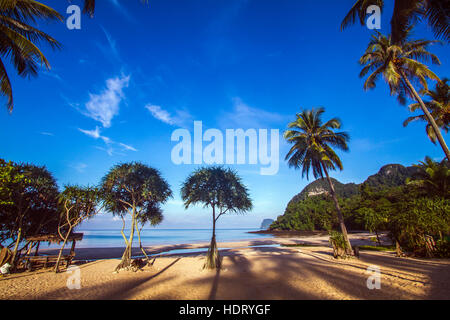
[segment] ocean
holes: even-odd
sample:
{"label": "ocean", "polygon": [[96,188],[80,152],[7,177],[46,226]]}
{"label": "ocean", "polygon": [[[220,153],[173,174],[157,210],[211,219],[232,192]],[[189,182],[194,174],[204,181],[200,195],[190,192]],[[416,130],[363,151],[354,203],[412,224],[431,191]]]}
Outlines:
{"label": "ocean", "polygon": [[[143,246],[148,246],[172,244],[184,244],[206,242],[211,241],[212,229],[146,229],[141,231],[141,238]],[[76,244],[77,248],[115,247],[124,247],[125,245],[120,229],[104,229],[102,230],[77,230],[76,232],[84,233],[83,240]],[[247,232],[261,230],[259,229],[216,229],[216,238],[218,242],[230,242],[240,240],[247,240],[267,238],[272,236],[265,234],[255,234]],[[139,246],[137,234],[135,232],[133,246],[137,247]],[[41,248],[48,246],[42,242]],[[58,247],[56,244],[50,247]]]}

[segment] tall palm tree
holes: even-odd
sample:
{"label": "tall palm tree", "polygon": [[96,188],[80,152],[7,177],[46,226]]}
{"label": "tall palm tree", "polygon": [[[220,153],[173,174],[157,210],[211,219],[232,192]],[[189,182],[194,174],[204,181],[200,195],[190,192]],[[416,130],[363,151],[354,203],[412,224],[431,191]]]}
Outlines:
{"label": "tall palm tree", "polygon": [[440,80],[423,62],[431,62],[435,64],[440,64],[438,57],[427,51],[427,47],[438,41],[418,40],[406,40],[401,44],[396,45],[392,41],[391,37],[387,37],[379,32],[376,32],[359,62],[363,67],[359,77],[363,77],[370,73],[364,84],[364,89],[366,90],[374,88],[381,74],[389,86],[391,95],[397,95],[400,103],[406,104],[406,96],[418,102],[427,120],[430,124],[447,158],[450,159],[450,153],[439,128],[434,119],[413,85],[412,81],[420,86],[427,91],[427,79]]}
{"label": "tall palm tree", "polygon": [[46,43],[50,45],[52,49],[56,49],[61,46],[54,38],[32,26],[39,20],[57,20],[62,21],[62,16],[55,10],[39,2],[32,0],[2,0],[0,3],[0,94],[7,98],[7,107],[10,112],[14,106],[12,85],[4,62],[8,58],[20,76],[24,77],[37,76],[40,64],[49,69],[50,65],[47,59],[38,47],[39,43]]}
{"label": "tall palm tree", "polygon": [[340,227],[345,240],[347,244],[347,252],[351,254],[351,245],[349,241],[347,231],[341,210],[333,184],[328,172],[330,170],[343,170],[343,166],[340,159],[333,149],[333,147],[344,151],[348,151],[348,147],[349,135],[345,132],[335,132],[335,130],[341,128],[341,122],[338,118],[334,118],[324,123],[322,121],[322,116],[325,111],[324,108],[314,109],[310,110],[304,110],[298,114],[296,120],[288,124],[288,130],[284,133],[284,137],[292,146],[286,156],[289,166],[297,169],[302,168],[302,177],[306,175],[308,180],[311,167],[315,178],[321,178],[325,175],[330,187],[330,193],[335,204]]}
{"label": "tall palm tree", "polygon": [[[419,93],[423,96],[425,95],[431,98],[430,102],[425,102],[425,104],[429,110],[437,125],[447,133],[449,132],[450,118],[450,87],[447,83],[449,79],[445,78],[436,83],[436,86],[434,90],[423,90]],[[408,117],[403,124],[405,127],[411,122],[420,120],[423,121],[427,121],[426,115],[419,115],[417,116]],[[426,126],[426,131],[428,136],[433,143],[436,143],[437,138],[431,125],[428,123]],[[419,103],[414,103],[409,106],[409,109],[413,112],[421,108]]]}
{"label": "tall palm tree", "polygon": [[[449,21],[450,17],[450,0],[395,0],[393,15],[391,19],[391,31],[393,43],[399,43],[406,39],[408,34],[408,30],[412,27],[415,22],[422,19],[427,20],[436,37],[441,37],[448,41],[450,37]],[[341,24],[341,31],[348,26],[355,23],[358,17],[360,24],[364,25],[367,15],[367,8],[372,5],[376,5],[383,9],[384,5],[384,0],[357,0],[343,20]]]}

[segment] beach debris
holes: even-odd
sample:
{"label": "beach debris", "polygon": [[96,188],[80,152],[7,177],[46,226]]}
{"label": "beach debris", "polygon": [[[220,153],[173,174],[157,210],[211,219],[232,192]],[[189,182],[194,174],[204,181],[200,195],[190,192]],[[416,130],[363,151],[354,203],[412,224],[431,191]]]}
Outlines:
{"label": "beach debris", "polygon": [[12,266],[11,264],[7,263],[3,265],[0,269],[0,273],[4,275],[8,274],[10,273],[10,269]]}
{"label": "beach debris", "polygon": [[137,272],[138,270],[143,271],[142,268],[143,268],[149,263],[141,259],[134,259],[132,262],[130,267],[132,271]]}

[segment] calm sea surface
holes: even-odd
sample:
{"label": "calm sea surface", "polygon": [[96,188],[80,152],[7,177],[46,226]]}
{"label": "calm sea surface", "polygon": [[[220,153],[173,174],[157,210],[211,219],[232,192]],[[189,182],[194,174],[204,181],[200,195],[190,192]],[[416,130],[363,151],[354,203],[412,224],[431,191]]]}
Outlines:
{"label": "calm sea surface", "polygon": [[[167,244],[183,244],[203,242],[209,242],[212,235],[212,230],[208,229],[148,229],[141,232],[141,239],[144,246],[160,245]],[[124,247],[125,243],[119,229],[110,229],[106,230],[83,230],[75,231],[84,233],[84,237],[82,241],[77,243],[77,248],[112,247]],[[250,231],[257,231],[260,229],[216,229],[216,238],[218,242],[227,242],[241,240],[266,238],[272,235],[247,233]],[[136,234],[132,245],[138,246],[138,239]],[[46,246],[43,242],[42,247]]]}

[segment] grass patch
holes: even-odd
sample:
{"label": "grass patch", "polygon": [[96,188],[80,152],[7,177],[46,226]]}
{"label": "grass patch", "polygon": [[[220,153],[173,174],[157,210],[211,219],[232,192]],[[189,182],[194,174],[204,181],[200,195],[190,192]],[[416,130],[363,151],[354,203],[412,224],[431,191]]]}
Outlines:
{"label": "grass patch", "polygon": [[394,251],[396,250],[395,246],[379,246],[361,245],[363,246],[359,246],[360,251],[361,250],[372,251]]}

